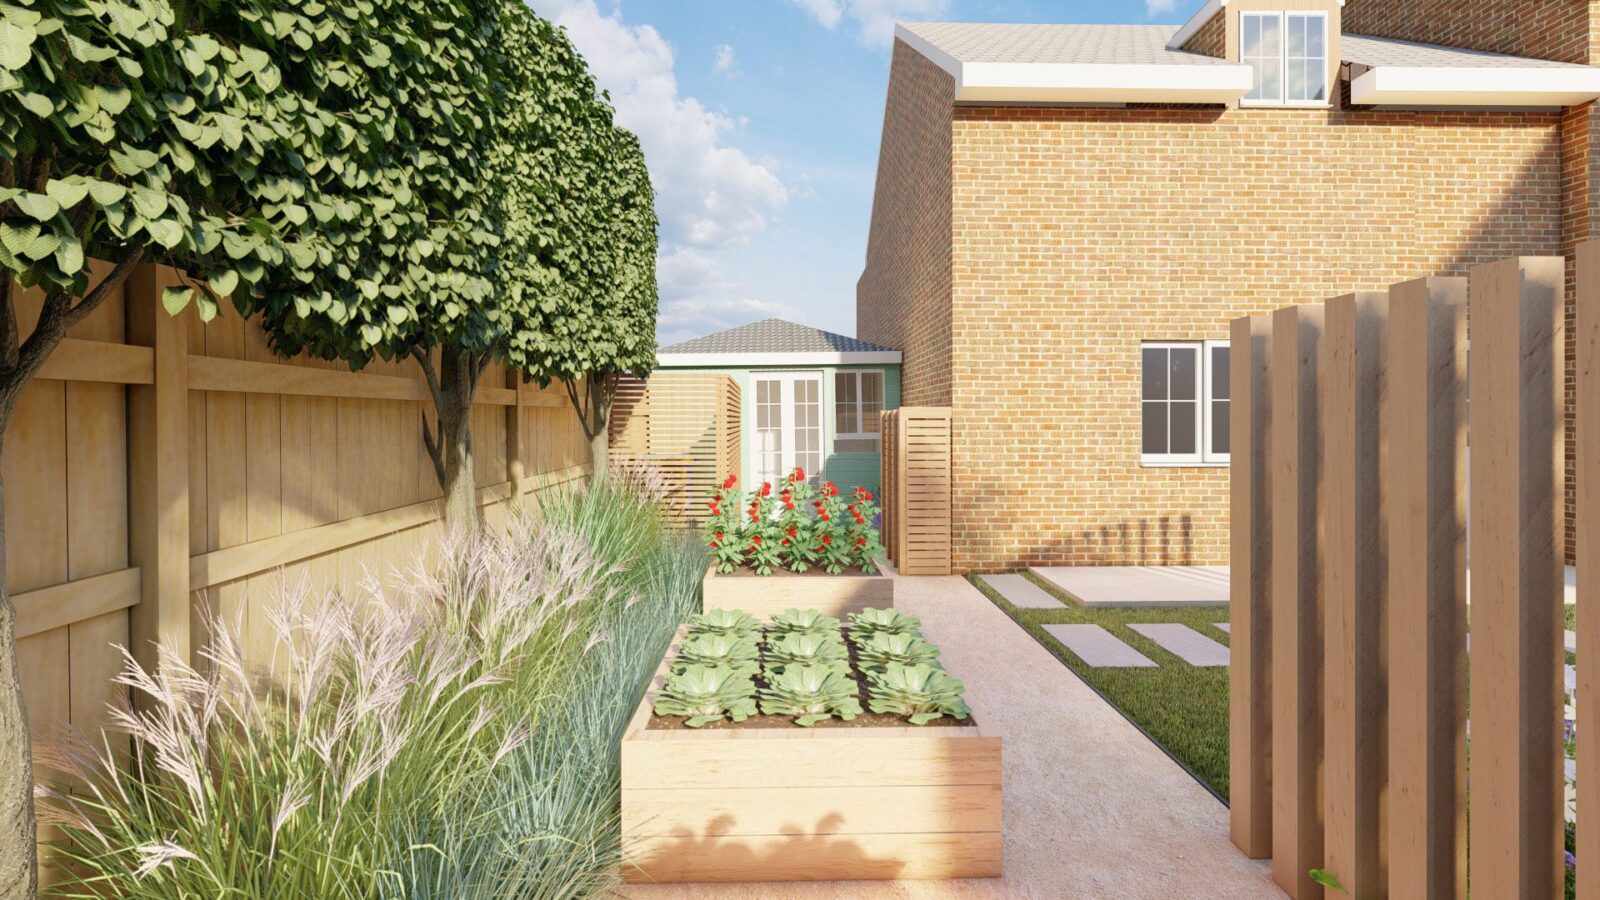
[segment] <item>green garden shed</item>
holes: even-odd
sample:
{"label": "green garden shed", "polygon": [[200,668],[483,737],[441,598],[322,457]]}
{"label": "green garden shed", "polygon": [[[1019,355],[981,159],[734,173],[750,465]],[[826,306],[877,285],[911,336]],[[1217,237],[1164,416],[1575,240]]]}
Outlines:
{"label": "green garden shed", "polygon": [[772,318],[667,346],[658,351],[657,370],[660,374],[705,372],[729,375],[740,388],[742,465],[750,484],[779,480],[798,465],[815,482],[827,478],[845,490],[861,485],[878,491],[880,476],[880,411],[899,407],[901,351],[780,319]]}

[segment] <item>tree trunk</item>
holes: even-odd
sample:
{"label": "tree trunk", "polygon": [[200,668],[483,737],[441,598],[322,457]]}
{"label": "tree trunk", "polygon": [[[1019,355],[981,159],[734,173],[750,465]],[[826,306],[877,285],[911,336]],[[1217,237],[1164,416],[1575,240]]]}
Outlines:
{"label": "tree trunk", "polygon": [[487,358],[446,347],[441,350],[437,372],[425,354],[414,354],[423,366],[434,399],[438,432],[436,438],[430,431],[424,418],[424,437],[444,498],[444,524],[453,536],[476,535],[482,526],[480,507],[477,502],[471,429],[472,409],[476,386]]}
{"label": "tree trunk", "polygon": [[[32,795],[33,784],[29,727],[18,667],[15,632],[15,611],[6,588],[4,566],[5,552],[3,487],[0,487],[0,898],[35,897],[37,888],[36,825]],[[9,415],[0,417],[0,436],[3,432]]]}
{"label": "tree trunk", "polygon": [[589,374],[583,376],[581,389],[572,381],[567,382],[568,394],[590,446],[591,458],[591,484],[599,484],[605,482],[609,468],[609,445],[608,430],[609,414],[614,400],[617,383],[620,377],[617,373]]}

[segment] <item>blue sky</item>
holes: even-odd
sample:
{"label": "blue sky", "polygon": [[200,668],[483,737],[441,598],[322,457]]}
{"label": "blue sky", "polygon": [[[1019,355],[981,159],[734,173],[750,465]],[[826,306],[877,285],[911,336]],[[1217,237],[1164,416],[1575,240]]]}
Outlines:
{"label": "blue sky", "polygon": [[655,185],[661,225],[659,338],[665,344],[772,316],[853,335],[855,283],[863,267],[894,20],[1025,22],[1182,22],[1203,0],[694,0],[528,0],[534,9],[566,27],[601,85],[612,93],[621,124],[639,133]]}

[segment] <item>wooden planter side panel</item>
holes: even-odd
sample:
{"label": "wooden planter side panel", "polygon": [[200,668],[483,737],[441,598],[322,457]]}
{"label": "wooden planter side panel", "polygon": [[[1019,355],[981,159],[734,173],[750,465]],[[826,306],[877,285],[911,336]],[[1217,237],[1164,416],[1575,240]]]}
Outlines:
{"label": "wooden planter side panel", "polygon": [[706,501],[729,475],[741,476],[741,395],[737,384],[728,375],[712,373],[655,373],[647,382],[626,375],[620,380],[609,424],[609,457],[613,464],[650,466],[666,480],[670,520],[681,527],[695,527],[705,519]]}
{"label": "wooden planter side panel", "polygon": [[739,609],[759,617],[768,617],[788,609],[816,609],[827,615],[839,618],[869,607],[890,608],[894,605],[895,581],[887,575],[795,576],[726,576],[709,570],[703,582],[703,609]]}
{"label": "wooden planter side panel", "polygon": [[951,517],[952,513],[952,410],[941,407],[903,407],[883,413],[883,480],[886,544],[891,558],[901,575],[949,575],[952,571]]}

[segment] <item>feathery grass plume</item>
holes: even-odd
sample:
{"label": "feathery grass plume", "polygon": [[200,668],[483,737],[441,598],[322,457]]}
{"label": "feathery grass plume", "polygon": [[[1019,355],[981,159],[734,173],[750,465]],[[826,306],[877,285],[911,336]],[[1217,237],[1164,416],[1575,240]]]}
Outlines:
{"label": "feathery grass plume", "polygon": [[212,621],[213,642],[193,665],[163,647],[153,672],[127,657],[119,681],[138,702],[113,709],[107,731],[93,743],[79,736],[42,747],[40,763],[62,776],[39,790],[40,805],[61,830],[57,850],[69,879],[60,892],[137,897],[581,896],[610,884],[618,860],[616,741],[675,627],[694,602],[704,564],[697,549],[663,529],[656,503],[613,486],[552,496],[540,516],[515,523],[503,534],[440,547],[388,580],[368,577],[344,595],[287,588],[270,618],[278,642],[268,661],[247,659],[238,622]]}

